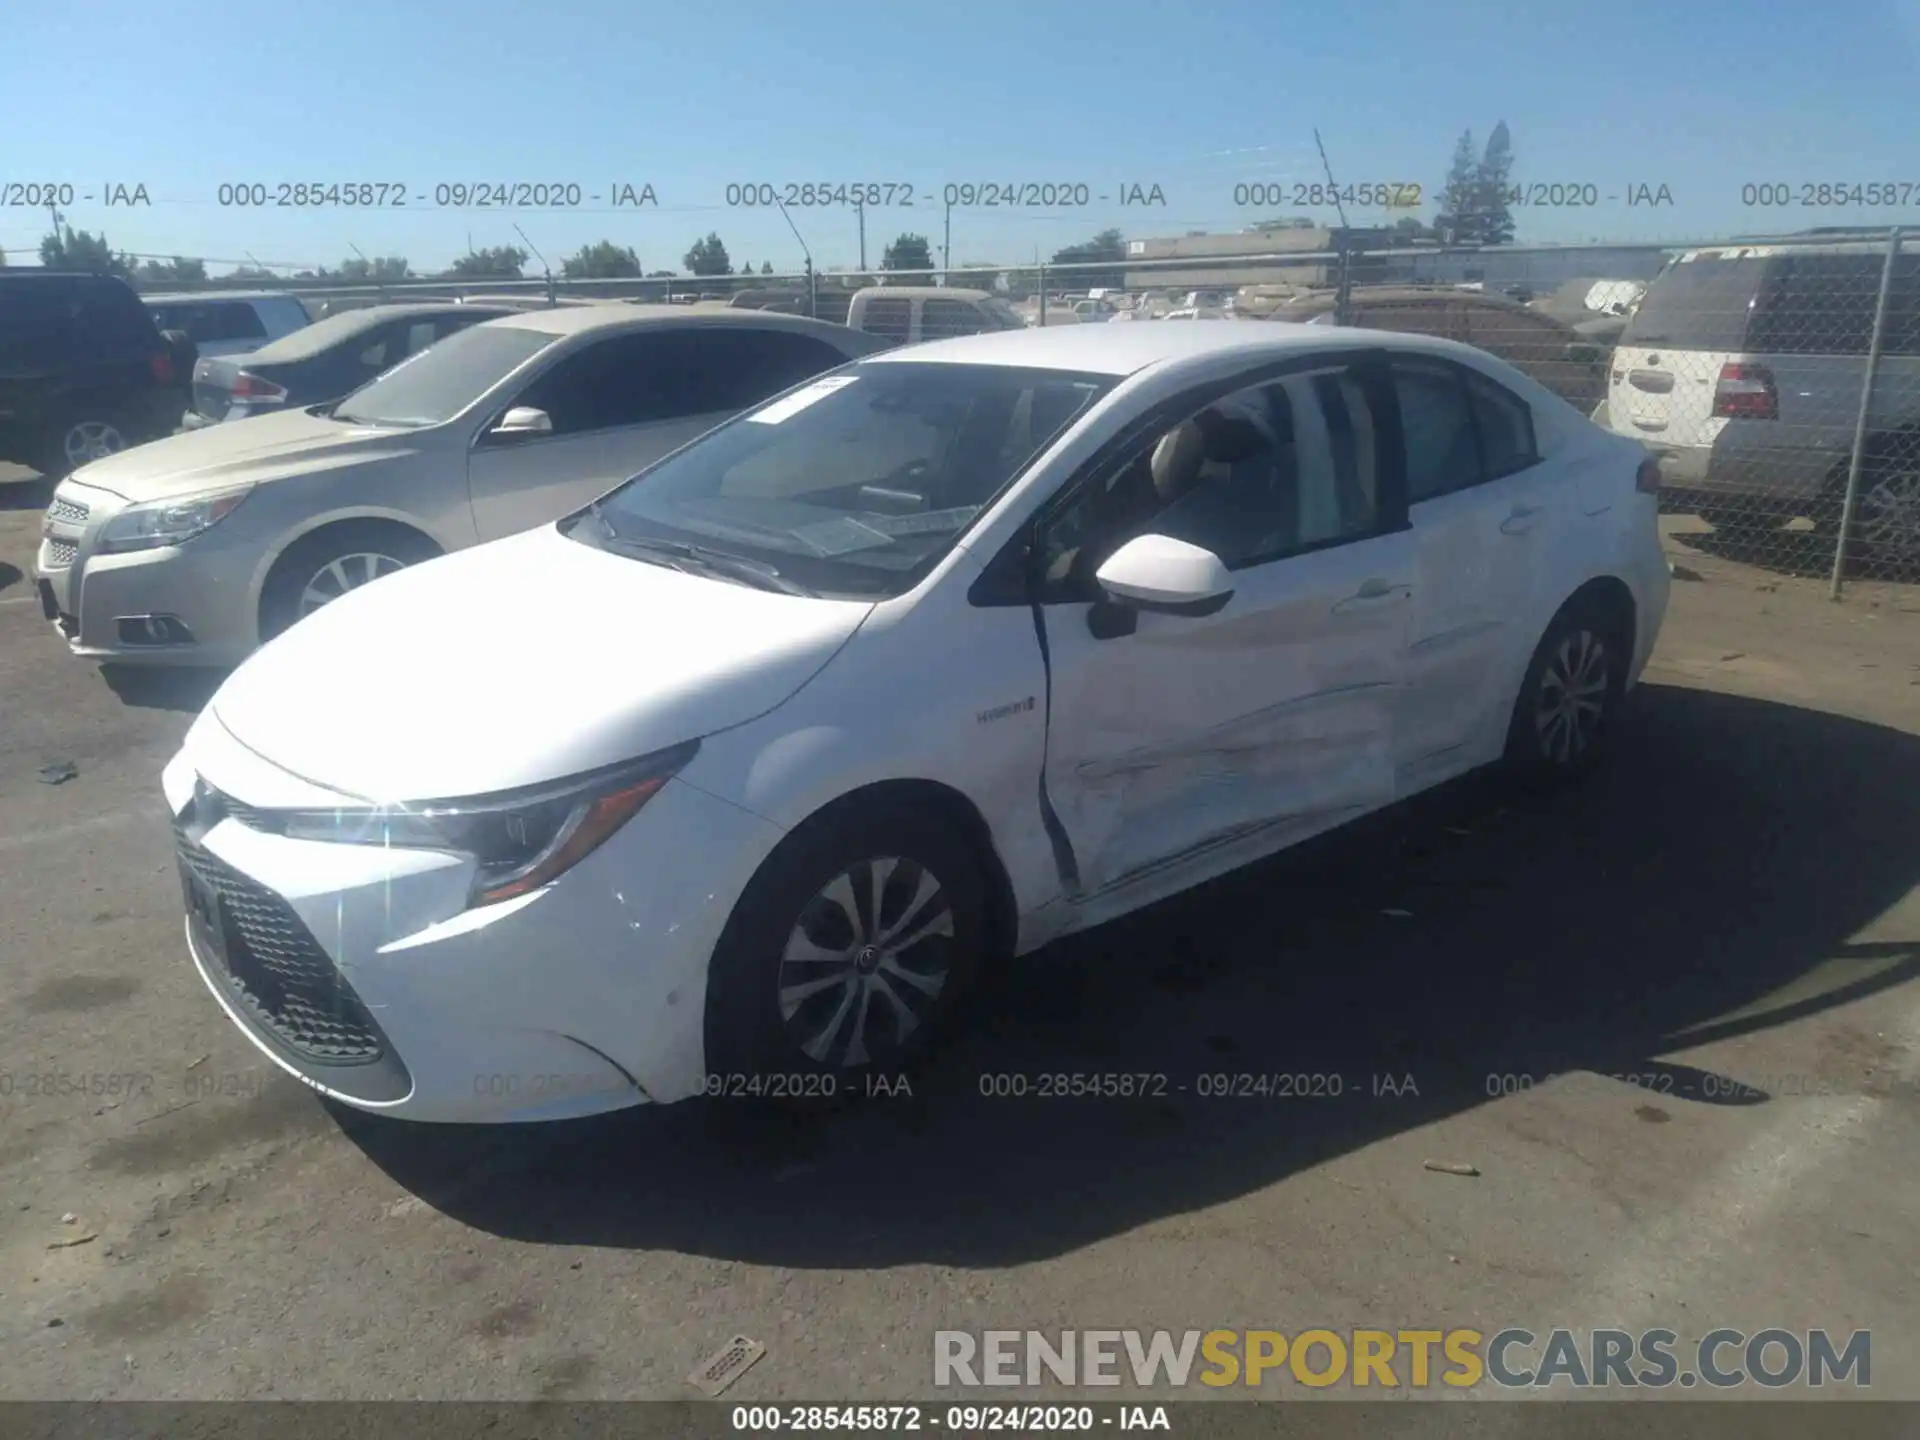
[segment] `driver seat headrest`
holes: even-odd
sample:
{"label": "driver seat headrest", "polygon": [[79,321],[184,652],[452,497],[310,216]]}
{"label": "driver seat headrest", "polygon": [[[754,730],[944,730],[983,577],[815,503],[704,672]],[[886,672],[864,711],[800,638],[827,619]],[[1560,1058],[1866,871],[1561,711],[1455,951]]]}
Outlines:
{"label": "driver seat headrest", "polygon": [[1150,459],[1150,472],[1155,491],[1163,502],[1170,503],[1180,498],[1197,482],[1205,459],[1206,447],[1203,432],[1195,421],[1189,420],[1172,429],[1156,444]]}

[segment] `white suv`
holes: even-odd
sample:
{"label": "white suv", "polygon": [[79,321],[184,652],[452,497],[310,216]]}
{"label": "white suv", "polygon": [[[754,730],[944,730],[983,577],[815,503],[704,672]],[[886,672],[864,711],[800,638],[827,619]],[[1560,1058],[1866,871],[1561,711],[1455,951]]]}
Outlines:
{"label": "white suv", "polygon": [[[1644,441],[1659,458],[1670,508],[1699,514],[1717,527],[1774,525],[1804,515],[1826,529],[1838,519],[1859,411],[1885,253],[1883,241],[1689,250],[1677,256],[1650,285],[1612,356],[1605,421],[1615,432]],[[1896,262],[1877,377],[1873,389],[1853,539],[1859,546],[1901,566],[1920,560],[1920,254],[1904,254]]]}
{"label": "white suv", "polygon": [[312,317],[297,296],[274,292],[210,292],[197,294],[159,295],[143,297],[159,329],[181,331],[193,341],[200,358],[248,353],[309,325]]}

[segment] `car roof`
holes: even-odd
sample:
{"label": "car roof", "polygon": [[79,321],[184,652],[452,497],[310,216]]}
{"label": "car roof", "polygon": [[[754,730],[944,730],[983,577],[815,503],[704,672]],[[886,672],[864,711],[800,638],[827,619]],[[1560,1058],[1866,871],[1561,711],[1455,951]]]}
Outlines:
{"label": "car roof", "polygon": [[277,299],[286,299],[298,301],[297,295],[286,291],[254,291],[231,290],[225,291],[175,292],[142,295],[143,302],[150,304],[177,304],[207,302],[226,302]]}
{"label": "car roof", "polygon": [[351,343],[354,338],[378,326],[392,321],[463,314],[487,314],[490,307],[442,302],[417,302],[372,306],[341,312],[314,322],[252,352],[248,360],[254,364],[271,364],[302,360],[338,345]]}
{"label": "car roof", "polygon": [[849,335],[872,341],[875,337],[826,321],[756,309],[721,306],[709,310],[675,305],[649,303],[596,305],[515,313],[488,322],[491,326],[530,329],[561,337],[604,331],[637,330],[660,324],[695,325],[742,325],[765,329],[783,329],[835,338],[843,347]]}
{"label": "car roof", "polygon": [[0,282],[51,284],[57,282],[103,284],[130,291],[134,288],[122,277],[94,272],[77,271],[48,270],[43,267],[13,267],[0,265]]}
{"label": "car roof", "polygon": [[861,364],[933,362],[1048,369],[1124,377],[1158,364],[1239,355],[1250,362],[1315,350],[1358,349],[1387,345],[1400,350],[1423,350],[1450,355],[1470,352],[1468,347],[1430,337],[1347,327],[1335,328],[1268,321],[1197,320],[1189,323],[1155,322],[1143,324],[1046,327],[972,335],[902,347],[867,357]]}

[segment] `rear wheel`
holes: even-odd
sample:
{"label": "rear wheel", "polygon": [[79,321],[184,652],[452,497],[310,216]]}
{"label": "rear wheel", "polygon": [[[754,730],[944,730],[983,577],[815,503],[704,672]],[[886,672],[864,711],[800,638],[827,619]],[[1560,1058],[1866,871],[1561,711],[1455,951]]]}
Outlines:
{"label": "rear wheel", "polygon": [[262,595],[260,622],[261,640],[270,639],[331,601],[382,576],[433,557],[439,552],[425,537],[396,525],[352,524],[325,529],[294,544],[273,568]]}
{"label": "rear wheel", "polygon": [[1628,627],[1598,598],[1577,600],[1558,613],[1538,646],[1527,671],[1511,718],[1506,754],[1507,767],[1525,781],[1552,782],[1570,779],[1587,772],[1604,754],[1625,689],[1629,658]]}
{"label": "rear wheel", "polygon": [[1883,564],[1906,571],[1920,565],[1920,457],[1901,464],[1884,464],[1863,475],[1856,503],[1854,536],[1864,551]]}
{"label": "rear wheel", "polygon": [[63,412],[48,427],[42,442],[40,467],[44,474],[56,479],[65,477],[85,465],[127,449],[134,443],[123,421],[106,407],[80,407]]}
{"label": "rear wheel", "polygon": [[896,805],[876,805],[829,813],[800,828],[775,852],[743,893],[715,952],[709,974],[705,1024],[709,1092],[795,1098],[842,1098],[863,1093],[869,1076],[892,1074],[921,1056],[938,1036],[956,1000],[976,973],[990,941],[986,889],[979,864],[968,843],[935,815]]}

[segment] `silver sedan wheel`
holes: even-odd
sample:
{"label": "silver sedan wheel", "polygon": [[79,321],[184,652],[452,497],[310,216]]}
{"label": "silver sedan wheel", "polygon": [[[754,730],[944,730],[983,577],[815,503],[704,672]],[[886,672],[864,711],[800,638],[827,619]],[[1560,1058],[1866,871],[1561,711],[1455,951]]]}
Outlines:
{"label": "silver sedan wheel", "polygon": [[1859,539],[1878,554],[1902,560],[1920,559],[1920,471],[1910,471],[1882,478],[1861,496],[1857,518]]}
{"label": "silver sedan wheel", "polygon": [[933,874],[908,858],[884,857],[858,862],[843,869],[804,907],[787,941],[777,978],[780,1012],[790,1037],[801,1051],[824,1067],[858,1067],[897,1052],[926,1020],[948,984],[953,960],[954,914],[945,889]]}
{"label": "silver sedan wheel", "polygon": [[68,428],[62,438],[62,452],[71,470],[127,449],[127,443],[123,434],[110,422],[95,420],[77,422]]}
{"label": "silver sedan wheel", "polygon": [[304,617],[350,590],[405,567],[405,562],[388,555],[370,552],[358,552],[334,558],[314,573],[300,592],[298,615]]}
{"label": "silver sedan wheel", "polygon": [[1612,661],[1603,638],[1584,628],[1571,631],[1563,638],[1540,676],[1534,720],[1543,756],[1558,764],[1569,764],[1581,758],[1593,743],[1603,715],[1610,686]]}

